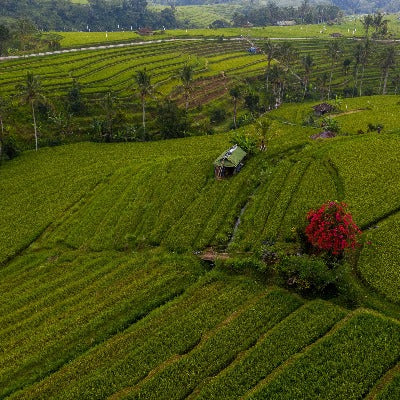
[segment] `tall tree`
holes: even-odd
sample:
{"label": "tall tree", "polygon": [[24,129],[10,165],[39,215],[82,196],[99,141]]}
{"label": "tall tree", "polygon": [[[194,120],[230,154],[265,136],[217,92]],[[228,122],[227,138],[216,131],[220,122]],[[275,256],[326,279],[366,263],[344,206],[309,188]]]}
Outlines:
{"label": "tall tree", "polygon": [[269,76],[271,67],[271,63],[275,56],[276,56],[277,50],[278,49],[276,45],[269,39],[263,44],[262,49],[267,58],[266,80],[266,89],[268,93],[269,87]]}
{"label": "tall tree", "polygon": [[38,137],[36,116],[35,109],[39,102],[46,102],[46,99],[42,92],[42,87],[39,78],[31,72],[27,72],[26,80],[24,84],[17,85],[17,89],[19,92],[19,97],[23,103],[29,105],[31,109],[33,122],[35,142],[35,150],[38,151]]}
{"label": "tall tree", "polygon": [[374,38],[384,37],[388,32],[388,30],[387,26],[388,20],[384,19],[383,15],[380,13],[378,13],[373,16],[372,22],[372,26],[373,26],[375,31],[373,35]]}
{"label": "tall tree", "polygon": [[388,75],[389,77],[389,70],[393,68],[395,68],[394,67],[396,63],[396,51],[394,46],[389,46],[384,49],[381,59],[381,61],[380,65],[383,81],[382,94],[386,94]]}
{"label": "tall tree", "polygon": [[276,54],[278,59],[282,65],[285,71],[289,71],[293,63],[297,60],[298,54],[294,47],[293,46],[290,42],[282,42],[278,47]]}
{"label": "tall tree", "polygon": [[113,136],[113,127],[115,115],[116,114],[115,110],[115,106],[117,99],[111,91],[108,91],[102,100],[101,105],[102,109],[103,109],[105,118],[103,127],[103,131],[102,133],[106,142],[110,142]]}
{"label": "tall tree", "polygon": [[5,132],[4,125],[4,121],[3,121],[5,114],[7,114],[10,110],[9,101],[3,97],[0,97],[0,164],[2,160],[2,159],[4,143],[4,136]]}
{"label": "tall tree", "polygon": [[147,97],[153,93],[154,89],[153,85],[151,83],[151,76],[147,72],[145,68],[136,72],[134,79],[139,92],[142,108],[142,124],[144,132],[145,134],[146,130],[146,101]]}
{"label": "tall tree", "polygon": [[303,82],[304,88],[303,97],[303,101],[307,93],[308,85],[309,87],[310,76],[313,68],[315,64],[312,55],[308,54],[302,57],[302,63],[304,70],[304,77]]}
{"label": "tall tree", "polygon": [[362,43],[358,43],[355,48],[354,53],[354,61],[355,59],[353,75],[354,79],[353,97],[357,94],[358,78],[360,66],[362,64],[363,56],[363,51],[364,44]]}
{"label": "tall tree", "polygon": [[333,74],[334,69],[340,58],[342,54],[343,50],[340,42],[336,40],[332,40],[328,45],[327,48],[327,52],[329,59],[330,57],[331,64],[329,81],[328,90],[328,100],[330,99]]}
{"label": "tall tree", "polygon": [[74,79],[72,85],[72,86],[68,92],[67,97],[67,108],[69,112],[75,115],[81,115],[85,112],[86,105],[83,98],[81,93],[81,89],[80,85],[76,79]]}
{"label": "tall tree", "polygon": [[367,39],[366,39],[364,43],[363,44],[361,54],[361,63],[362,69],[360,81],[359,92],[359,96],[362,96],[363,80],[364,82],[365,71],[367,64],[368,64],[372,49],[371,46],[371,41]]}
{"label": "tall tree", "polygon": [[183,86],[185,98],[185,109],[187,112],[189,105],[190,94],[192,90],[193,82],[194,69],[192,65],[185,65],[182,69],[179,74],[180,79]]}
{"label": "tall tree", "polygon": [[368,14],[361,19],[361,22],[363,26],[365,32],[365,36],[368,40],[369,36],[369,30],[374,23],[374,19],[373,15]]}
{"label": "tall tree", "polygon": [[234,106],[233,113],[233,119],[234,127],[236,130],[237,126],[237,106],[238,102],[242,95],[241,88],[239,85],[236,85],[231,88],[230,87],[229,93],[232,99],[233,103],[233,108]]}
{"label": "tall tree", "polygon": [[7,53],[6,52],[7,43],[11,38],[11,33],[9,29],[4,25],[0,25],[0,56],[1,56]]}

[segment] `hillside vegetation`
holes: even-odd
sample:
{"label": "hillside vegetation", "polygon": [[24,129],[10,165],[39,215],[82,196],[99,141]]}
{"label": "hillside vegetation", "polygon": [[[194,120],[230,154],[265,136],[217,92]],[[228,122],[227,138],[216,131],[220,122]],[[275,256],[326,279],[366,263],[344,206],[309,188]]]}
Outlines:
{"label": "hillside vegetation", "polygon": [[[309,136],[321,130],[317,122],[305,124],[315,103],[284,106],[268,114],[273,134],[265,150],[250,158],[240,173],[221,182],[214,179],[212,162],[229,144],[229,134],[195,137],[148,143],[81,143],[25,153],[0,167],[0,262],[1,345],[0,360],[0,397],[15,399],[43,398],[210,399],[233,398],[259,399],[306,398],[343,399],[376,398],[395,399],[399,389],[400,330],[399,309],[400,274],[397,269],[399,253],[396,240],[399,227],[400,190],[397,184],[400,130],[394,119],[400,107],[396,95],[346,99],[330,117],[338,121],[345,133],[329,140],[312,141]],[[330,199],[347,201],[357,223],[367,232],[356,257],[347,257],[340,271],[346,283],[336,296],[307,300],[279,286],[270,269],[253,261],[266,249],[279,248],[289,252],[297,248],[296,232],[304,229],[306,211]],[[210,247],[230,253],[231,260],[210,269],[195,255]],[[382,132],[366,131],[369,122],[384,124]],[[256,129],[249,124],[242,132]]]}

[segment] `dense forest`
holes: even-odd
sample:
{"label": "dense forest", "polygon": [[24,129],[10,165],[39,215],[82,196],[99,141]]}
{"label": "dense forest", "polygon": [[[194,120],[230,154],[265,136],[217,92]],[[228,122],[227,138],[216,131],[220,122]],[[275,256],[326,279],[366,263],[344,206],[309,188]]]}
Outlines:
{"label": "dense forest", "polygon": [[332,4],[334,4],[346,12],[351,14],[356,13],[367,13],[379,11],[384,12],[398,12],[400,9],[400,2],[397,0],[333,0]]}
{"label": "dense forest", "polygon": [[259,7],[249,6],[234,14],[233,21],[234,25],[241,26],[249,22],[257,26],[276,25],[278,21],[296,20],[296,22],[310,24],[338,20],[342,15],[342,11],[338,7],[330,5],[312,5],[307,1],[303,1],[299,7],[279,7],[275,2],[269,2],[267,6]]}
{"label": "dense forest", "polygon": [[159,12],[147,10],[147,0],[89,0],[87,4],[75,4],[68,0],[17,0],[0,0],[0,15],[4,18],[11,18],[16,19],[29,17],[41,30],[58,30],[62,31],[75,30],[85,30],[98,31],[122,29],[136,29],[140,27],[146,26],[154,28],[175,28],[177,24],[173,10],[170,6]]}

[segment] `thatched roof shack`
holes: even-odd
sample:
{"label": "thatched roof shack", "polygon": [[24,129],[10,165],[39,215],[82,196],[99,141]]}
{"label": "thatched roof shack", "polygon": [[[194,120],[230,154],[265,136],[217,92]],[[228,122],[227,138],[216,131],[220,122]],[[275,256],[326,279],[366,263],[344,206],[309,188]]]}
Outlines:
{"label": "thatched roof shack", "polygon": [[222,179],[225,177],[230,176],[240,171],[243,165],[243,161],[247,154],[244,150],[237,145],[235,145],[226,151],[225,151],[214,161],[215,171],[215,177],[218,179]]}
{"label": "thatched roof shack", "polygon": [[321,116],[325,114],[333,112],[335,108],[334,107],[333,105],[326,103],[322,103],[312,107],[316,116]]}

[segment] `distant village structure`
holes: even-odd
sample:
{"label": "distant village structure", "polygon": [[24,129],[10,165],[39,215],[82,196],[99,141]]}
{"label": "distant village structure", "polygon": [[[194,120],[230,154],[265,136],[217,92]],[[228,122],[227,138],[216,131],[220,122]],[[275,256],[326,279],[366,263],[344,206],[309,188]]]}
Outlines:
{"label": "distant village structure", "polygon": [[154,35],[154,31],[152,29],[148,28],[139,28],[137,31],[138,34],[142,36],[150,36]]}
{"label": "distant village structure", "polygon": [[296,21],[294,20],[283,20],[281,21],[277,21],[277,25],[280,26],[292,26],[296,25]]}

